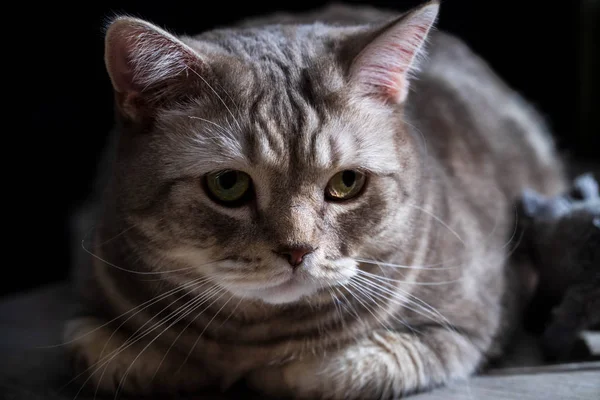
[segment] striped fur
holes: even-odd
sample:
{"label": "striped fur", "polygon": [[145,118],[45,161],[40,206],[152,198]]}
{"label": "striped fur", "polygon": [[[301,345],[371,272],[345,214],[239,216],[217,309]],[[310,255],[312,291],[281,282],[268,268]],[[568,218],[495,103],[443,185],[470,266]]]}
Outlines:
{"label": "striped fur", "polygon": [[[414,23],[419,9],[401,17],[371,9],[332,7],[314,13],[246,21],[236,28],[215,30],[193,37],[162,36],[154,45],[169,41],[168,60],[186,68],[169,77],[161,66],[137,65],[141,49],[125,36],[144,28],[147,38],[163,32],[146,23],[124,18],[108,28],[110,58],[130,54],[118,63],[107,63],[111,76],[122,76],[129,84],[115,86],[119,120],[119,141],[90,256],[91,274],[82,297],[90,307],[89,316],[70,322],[66,333],[74,358],[91,387],[113,392],[119,389],[134,393],[196,391],[208,386],[227,387],[241,378],[265,393],[304,398],[385,398],[427,389],[470,374],[499,352],[516,321],[521,294],[518,276],[526,266],[510,259],[513,201],[525,186],[550,194],[563,189],[562,169],[539,115],[458,39],[441,32],[431,33],[428,53],[405,95],[386,99],[356,88],[373,82],[353,72],[380,55],[378,33],[396,17],[396,24]],[[242,170],[251,176],[257,197],[249,206],[227,209],[213,202],[202,188],[201,177],[220,169]],[[345,203],[326,202],[323,187],[337,171],[359,169],[369,176],[363,194]],[[309,244],[316,249],[294,273],[273,249],[292,244]],[[399,33],[390,40],[412,40]],[[126,43],[117,50],[110,43]]]}

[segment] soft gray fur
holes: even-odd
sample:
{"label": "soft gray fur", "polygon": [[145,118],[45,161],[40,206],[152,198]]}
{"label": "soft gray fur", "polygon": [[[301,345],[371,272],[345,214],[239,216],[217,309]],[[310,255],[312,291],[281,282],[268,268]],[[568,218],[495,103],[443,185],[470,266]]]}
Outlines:
{"label": "soft gray fur", "polygon": [[[106,63],[115,91],[120,137],[94,240],[91,278],[81,288],[90,308],[89,316],[72,322],[65,332],[81,374],[93,388],[114,392],[118,388],[132,393],[192,391],[215,385],[225,388],[241,379],[264,393],[304,398],[384,398],[424,390],[473,373],[501,351],[526,297],[518,275],[528,267],[510,261],[514,200],[526,186],[549,195],[563,190],[563,171],[543,122],[532,107],[504,83],[458,39],[441,32],[430,33],[427,46],[422,44],[437,13],[437,2],[431,2],[400,17],[381,10],[335,6],[300,16],[279,16],[179,39],[145,22],[125,17],[113,21],[107,32]],[[213,171],[242,170],[253,180],[253,194],[239,207],[224,207],[212,199],[204,182]],[[331,201],[325,194],[330,178],[344,169],[365,173],[366,183],[361,192],[348,201]],[[290,268],[284,254],[299,248],[310,249],[299,267]]]}

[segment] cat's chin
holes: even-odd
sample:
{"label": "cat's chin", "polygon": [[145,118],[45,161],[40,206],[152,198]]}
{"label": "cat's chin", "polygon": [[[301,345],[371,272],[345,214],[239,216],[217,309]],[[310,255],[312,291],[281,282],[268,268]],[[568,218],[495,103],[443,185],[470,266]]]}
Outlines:
{"label": "cat's chin", "polygon": [[292,303],[298,301],[304,297],[309,296],[317,292],[318,288],[313,285],[290,280],[279,285],[253,290],[246,290],[240,293],[241,297],[250,298],[260,300],[268,304],[283,304]]}

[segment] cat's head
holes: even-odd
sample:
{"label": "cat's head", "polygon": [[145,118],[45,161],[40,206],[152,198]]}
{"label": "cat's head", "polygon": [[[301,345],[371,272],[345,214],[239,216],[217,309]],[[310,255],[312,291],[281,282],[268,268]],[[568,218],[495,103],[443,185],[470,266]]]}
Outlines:
{"label": "cat's head", "polygon": [[407,222],[412,209],[405,204],[418,198],[419,171],[418,140],[401,118],[409,87],[409,78],[438,12],[438,2],[431,2],[387,24],[375,27],[337,28],[322,26],[276,26],[236,31],[219,30],[194,38],[176,37],[145,21],[121,17],[112,22],[106,34],[106,64],[115,92],[121,135],[113,182],[115,204],[128,230],[127,237],[147,263],[158,269],[190,268],[238,296],[261,299],[269,303],[291,303],[324,287],[346,282],[357,270],[356,257],[381,253],[411,231]]}

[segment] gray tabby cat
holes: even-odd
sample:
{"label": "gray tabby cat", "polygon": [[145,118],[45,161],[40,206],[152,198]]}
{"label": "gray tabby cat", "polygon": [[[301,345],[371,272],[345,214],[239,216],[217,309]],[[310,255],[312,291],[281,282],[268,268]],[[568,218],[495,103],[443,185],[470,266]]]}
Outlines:
{"label": "gray tabby cat", "polygon": [[99,223],[94,236],[92,273],[82,291],[92,311],[70,323],[66,332],[80,375],[94,389],[135,393],[197,391],[214,386],[226,388],[240,379],[266,394],[304,398],[385,398],[427,389],[472,374],[490,358],[498,356],[526,297],[520,277],[528,267],[509,261],[515,199],[526,186],[551,196],[564,188],[562,168],[540,116],[458,39],[432,29],[438,14],[438,2],[430,2],[400,16],[376,10],[335,6],[300,16],[280,15],[190,37],[176,37],[145,21],[126,17],[114,19],[106,33],[106,63],[116,97],[119,139]]}

